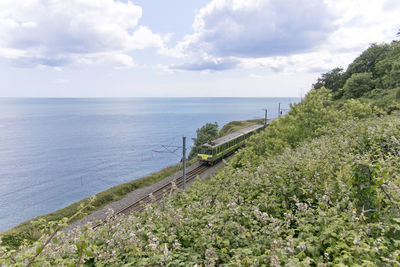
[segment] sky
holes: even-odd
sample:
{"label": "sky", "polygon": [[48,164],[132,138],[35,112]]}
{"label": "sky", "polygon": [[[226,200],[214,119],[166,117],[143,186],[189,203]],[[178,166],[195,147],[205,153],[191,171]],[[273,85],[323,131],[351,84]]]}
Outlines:
{"label": "sky", "polygon": [[169,0],[0,0],[0,97],[299,97],[304,95],[320,75],[336,67],[346,68],[359,54],[373,43],[389,42],[399,38],[396,34],[400,28],[400,1],[394,0]]}

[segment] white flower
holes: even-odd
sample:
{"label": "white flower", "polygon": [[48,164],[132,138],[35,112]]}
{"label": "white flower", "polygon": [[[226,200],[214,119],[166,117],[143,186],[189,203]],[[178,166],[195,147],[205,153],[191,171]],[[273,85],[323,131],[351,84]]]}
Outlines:
{"label": "white flower", "polygon": [[302,243],[301,241],[297,247],[298,248],[302,251],[305,251],[306,247],[306,244],[303,240]]}
{"label": "white flower", "polygon": [[362,239],[358,236],[357,235],[354,239],[353,243],[354,245],[358,244],[358,242]]}

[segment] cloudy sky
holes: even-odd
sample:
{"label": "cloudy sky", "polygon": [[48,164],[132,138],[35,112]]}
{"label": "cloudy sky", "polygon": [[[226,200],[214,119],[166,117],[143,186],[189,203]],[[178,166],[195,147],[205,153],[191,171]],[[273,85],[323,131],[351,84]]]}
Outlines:
{"label": "cloudy sky", "polygon": [[300,96],[310,89],[311,85],[321,73],[338,66],[345,67],[357,56],[372,43],[389,42],[395,38],[400,26],[400,0],[394,0],[171,0],[0,0],[0,97],[144,97],[208,96],[257,97]]}

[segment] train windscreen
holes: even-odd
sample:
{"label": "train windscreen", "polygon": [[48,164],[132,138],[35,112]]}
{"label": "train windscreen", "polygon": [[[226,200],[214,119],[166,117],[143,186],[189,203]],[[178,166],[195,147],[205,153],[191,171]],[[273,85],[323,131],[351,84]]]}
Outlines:
{"label": "train windscreen", "polygon": [[202,154],[212,155],[212,150],[211,149],[207,149],[201,148],[203,149],[200,149],[199,153]]}

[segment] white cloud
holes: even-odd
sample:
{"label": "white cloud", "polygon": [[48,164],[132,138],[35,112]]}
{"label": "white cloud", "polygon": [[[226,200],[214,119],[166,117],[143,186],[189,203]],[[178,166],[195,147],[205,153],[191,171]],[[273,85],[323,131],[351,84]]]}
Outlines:
{"label": "white cloud", "polygon": [[[213,62],[204,58],[218,58],[222,63],[228,56],[232,62],[232,57],[241,58],[255,58],[282,55],[284,56],[306,51],[309,51],[327,38],[330,32],[334,30],[334,26],[331,22],[332,16],[323,2],[318,0],[293,0],[287,1],[269,0],[213,0],[196,15],[193,25],[194,33],[185,37],[170,53],[175,56],[188,57],[194,62],[204,61]],[[215,66],[219,69],[219,65],[211,65],[211,69]],[[187,63],[188,69],[193,64]],[[319,23],[314,23],[317,18]]]}
{"label": "white cloud", "polygon": [[304,72],[318,73],[326,71],[338,66],[346,67],[344,66],[348,64],[349,59],[353,59],[357,55],[354,53],[338,53],[335,57],[330,51],[315,51],[317,52],[312,52],[287,56],[280,56],[257,58],[244,58],[240,59],[240,67],[247,69],[259,68],[259,67],[268,69],[273,72],[299,73]]}
{"label": "white cloud", "polygon": [[[194,18],[193,33],[187,36],[172,49],[161,49],[160,53],[169,55],[184,59],[186,63],[171,67],[192,70],[223,70],[231,68],[243,68],[266,67],[274,71],[297,72],[316,72],[325,71],[337,66],[345,67],[364,49],[374,42],[387,42],[394,38],[400,23],[398,16],[400,7],[395,0],[361,0],[306,0],[302,1],[290,0],[286,1],[272,0],[212,0],[209,4],[199,11]],[[232,64],[209,64],[210,62],[230,63]]]}
{"label": "white cloud", "polygon": [[60,66],[79,63],[101,63],[122,66],[133,66],[133,61],[127,52],[148,47],[163,47],[163,36],[154,33],[146,27],[138,25],[142,14],[141,8],[129,1],[125,3],[113,0],[1,0],[0,5],[0,57],[11,59],[14,64],[27,67],[42,65],[49,66]]}
{"label": "white cloud", "polygon": [[182,70],[203,71],[205,70],[220,71],[226,70],[234,68],[239,64],[239,60],[238,60],[234,58],[213,58],[209,57],[204,59],[198,60],[195,62],[186,63],[173,65],[172,64],[171,69]]}

